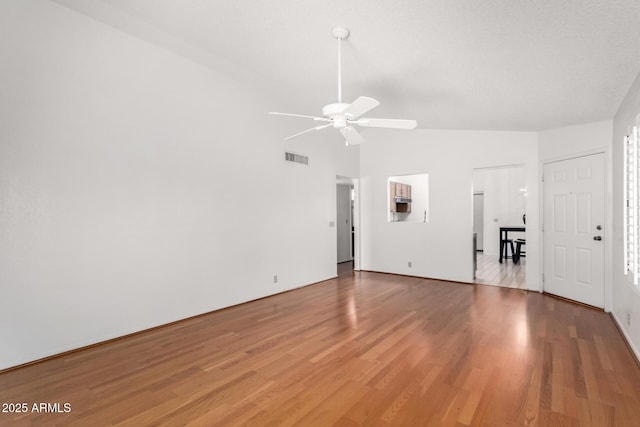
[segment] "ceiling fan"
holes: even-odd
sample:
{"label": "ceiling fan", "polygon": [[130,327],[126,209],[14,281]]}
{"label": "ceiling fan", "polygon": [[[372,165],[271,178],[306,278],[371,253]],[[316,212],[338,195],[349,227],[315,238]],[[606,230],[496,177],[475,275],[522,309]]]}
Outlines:
{"label": "ceiling fan", "polygon": [[309,118],[321,122],[327,122],[322,124],[292,135],[283,140],[288,140],[310,132],[318,131],[329,127],[333,127],[339,130],[346,139],[346,145],[361,144],[364,140],[355,126],[400,129],[414,129],[418,123],[414,120],[367,118],[360,118],[360,116],[378,106],[379,102],[373,98],[361,96],[350,104],[342,102],[341,63],[341,41],[347,39],[350,33],[348,29],[341,27],[335,27],[332,34],[338,41],[338,102],[329,104],[322,108],[322,117],[278,112],[269,112],[269,114],[296,117]]}

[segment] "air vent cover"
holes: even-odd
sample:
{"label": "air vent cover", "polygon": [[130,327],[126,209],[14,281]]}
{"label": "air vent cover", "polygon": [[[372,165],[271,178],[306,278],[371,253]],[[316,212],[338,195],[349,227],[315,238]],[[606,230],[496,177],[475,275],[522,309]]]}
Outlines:
{"label": "air vent cover", "polygon": [[285,152],[285,160],[289,161],[303,164],[308,165],[308,157],[306,156],[296,154],[287,152]]}

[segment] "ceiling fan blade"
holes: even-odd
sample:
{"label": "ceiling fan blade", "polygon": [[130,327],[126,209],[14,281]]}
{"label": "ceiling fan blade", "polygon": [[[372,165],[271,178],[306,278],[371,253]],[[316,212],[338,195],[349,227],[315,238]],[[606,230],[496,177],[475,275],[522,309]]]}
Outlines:
{"label": "ceiling fan blade", "polygon": [[369,97],[361,96],[351,104],[345,109],[344,113],[347,119],[354,119],[358,117],[376,107],[380,104],[379,101]]}
{"label": "ceiling fan blade", "polygon": [[361,126],[366,127],[391,128],[400,129],[413,129],[417,126],[417,122],[414,120],[390,119],[364,118],[356,121],[352,121],[351,123],[355,123]]}
{"label": "ceiling fan blade", "polygon": [[317,121],[331,121],[331,119],[320,117],[304,115],[286,113],[276,112],[268,112],[268,114],[275,115],[289,116],[296,117],[306,118],[310,118]]}
{"label": "ceiling fan blade", "polygon": [[364,140],[358,131],[354,127],[350,126],[345,127],[340,129],[340,131],[347,141],[348,145],[354,145],[361,144]]}
{"label": "ceiling fan blade", "polygon": [[284,139],[284,140],[288,140],[296,137],[313,131],[317,131],[331,126],[334,124],[332,123],[327,123],[329,124],[325,124],[314,127],[303,131],[285,138]]}

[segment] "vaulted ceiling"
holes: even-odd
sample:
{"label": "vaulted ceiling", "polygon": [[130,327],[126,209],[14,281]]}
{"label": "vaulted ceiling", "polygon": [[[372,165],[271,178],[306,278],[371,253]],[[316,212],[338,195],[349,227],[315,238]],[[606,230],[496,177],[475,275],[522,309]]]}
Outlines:
{"label": "vaulted ceiling", "polygon": [[[539,130],[612,118],[640,69],[640,0],[393,0],[270,0],[58,0],[63,4],[142,37],[155,33],[155,42],[192,57],[217,59],[203,62],[213,67],[231,64],[259,84],[290,100],[300,114],[319,115],[323,105],[337,101],[337,42],[330,31],[337,25],[348,27],[352,34],[343,45],[343,98],[349,103],[361,94],[378,99],[382,103],[370,116],[417,119],[419,128],[498,130]],[[274,98],[274,110],[282,107]]]}

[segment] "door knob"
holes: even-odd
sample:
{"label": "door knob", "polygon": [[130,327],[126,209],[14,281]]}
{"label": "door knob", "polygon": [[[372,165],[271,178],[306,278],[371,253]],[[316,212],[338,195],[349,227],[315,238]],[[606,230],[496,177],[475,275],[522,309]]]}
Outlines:
{"label": "door knob", "polygon": [[597,225],[596,229],[598,230],[602,230],[602,226],[601,225]]}
{"label": "door knob", "polygon": [[600,236],[594,236],[593,239],[597,241],[601,241],[602,239],[602,237]]}

